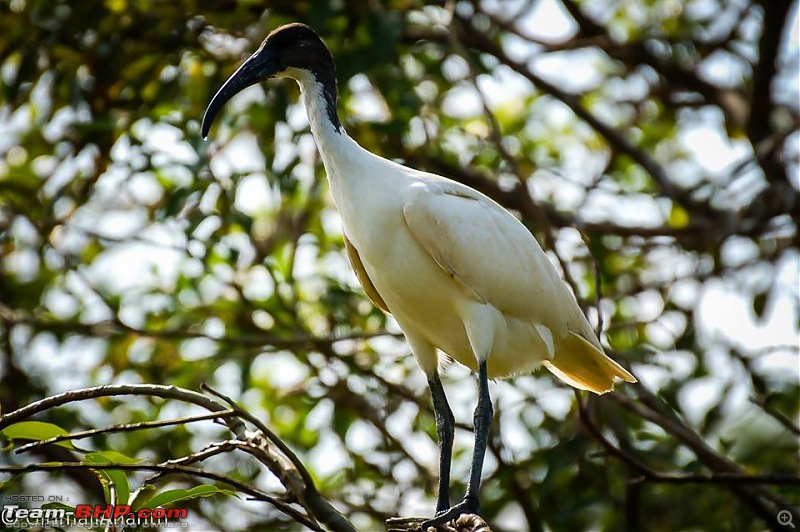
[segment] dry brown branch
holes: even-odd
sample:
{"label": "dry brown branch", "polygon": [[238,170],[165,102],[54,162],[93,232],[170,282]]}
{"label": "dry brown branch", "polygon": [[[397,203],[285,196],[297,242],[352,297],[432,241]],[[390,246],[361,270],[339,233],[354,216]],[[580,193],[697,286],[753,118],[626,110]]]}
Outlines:
{"label": "dry brown branch", "polygon": [[[115,465],[106,469],[152,470],[158,473],[157,477],[174,472],[193,473],[200,470],[182,464],[197,462],[224,451],[235,449],[245,450],[269,468],[282,482],[290,497],[301,503],[309,515],[304,516],[278,499],[254,489],[241,489],[246,485],[218,474],[205,472],[197,477],[221,480],[276,507],[299,522],[316,530],[322,530],[315,524],[317,520],[336,531],[350,532],[355,529],[318,491],[310,474],[297,457],[281,439],[259,420],[226,396],[208,387],[206,389],[230,405],[225,405],[205,395],[173,386],[138,384],[101,386],[67,392],[37,401],[0,417],[0,430],[44,411],[74,402],[105,397],[128,395],[150,396],[176,400],[200,406],[212,412],[211,419],[222,419],[238,439],[213,445],[197,453],[155,465],[142,465],[123,467]],[[174,424],[174,419],[163,422],[153,422],[145,426],[141,424],[121,425],[55,438],[61,440],[107,432],[136,430]],[[54,467],[45,464],[29,464],[25,466],[10,466],[0,471],[17,474]],[[59,465],[70,464],[60,468],[67,471],[89,467],[91,465],[60,461]],[[244,421],[252,423],[259,430],[251,434],[246,433]],[[186,417],[190,421],[197,421],[196,417]]]}
{"label": "dry brown branch", "polygon": [[150,429],[190,423],[198,421],[221,419],[222,420],[232,417],[235,412],[229,409],[229,410],[194,416],[187,416],[180,418],[165,420],[113,425],[111,426],[72,433],[43,440],[35,441],[15,449],[15,453],[21,454],[42,446],[69,440],[70,441],[87,438],[100,434],[125,432]]}

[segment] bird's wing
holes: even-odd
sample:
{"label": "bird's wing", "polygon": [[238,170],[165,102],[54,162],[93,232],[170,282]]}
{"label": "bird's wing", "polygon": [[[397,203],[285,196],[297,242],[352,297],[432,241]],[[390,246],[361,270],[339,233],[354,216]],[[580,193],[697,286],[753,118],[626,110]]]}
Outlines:
{"label": "bird's wing", "polygon": [[365,269],[357,251],[345,235],[344,240],[346,253],[357,278],[372,302],[380,309],[388,314],[391,314],[386,304],[369,277]]}
{"label": "bird's wing", "polygon": [[512,215],[487,197],[468,189],[439,183],[419,184],[419,189],[404,206],[403,214],[411,234],[432,258],[469,296],[482,303],[489,303],[502,311],[518,318],[549,324],[565,315],[559,309],[560,297],[571,297],[532,234]]}
{"label": "bird's wing", "polygon": [[403,213],[410,232],[437,265],[457,283],[467,295],[479,302],[490,304],[507,315],[533,323],[548,348],[551,359],[544,362],[547,368],[570,385],[602,394],[612,389],[615,376],[632,383],[637,381],[631,374],[605,355],[577,303],[530,232],[508,212],[488,198],[474,191],[436,182],[421,187],[404,206]]}

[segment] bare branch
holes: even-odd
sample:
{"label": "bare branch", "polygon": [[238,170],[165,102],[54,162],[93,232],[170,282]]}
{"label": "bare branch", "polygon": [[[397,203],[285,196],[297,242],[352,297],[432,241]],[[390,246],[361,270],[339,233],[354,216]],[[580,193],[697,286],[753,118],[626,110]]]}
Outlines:
{"label": "bare branch", "polygon": [[[54,396],[50,396],[0,416],[0,430],[12,424],[28,418],[38,413],[74,402],[103,397],[130,395],[154,396],[166,399],[175,399],[200,406],[212,412],[226,412],[228,408],[216,401],[200,393],[168,385],[142,384],[124,384],[120,385],[106,385],[65,392]],[[231,430],[240,437],[244,436],[244,424],[237,418],[225,420]]]}
{"label": "bare branch", "polygon": [[38,440],[22,446],[16,449],[14,453],[21,454],[41,446],[68,440],[69,441],[86,438],[101,434],[134,431],[176,425],[184,425],[192,422],[217,419],[227,419],[237,414],[231,409],[227,410],[194,416],[188,416],[166,420],[152,421],[126,424],[122,424],[72,433],[51,438],[44,440]]}

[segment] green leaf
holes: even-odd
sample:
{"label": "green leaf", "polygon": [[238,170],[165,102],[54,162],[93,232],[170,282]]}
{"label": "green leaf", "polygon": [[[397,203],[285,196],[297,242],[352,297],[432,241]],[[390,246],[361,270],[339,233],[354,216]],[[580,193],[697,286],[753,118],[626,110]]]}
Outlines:
{"label": "green leaf", "polygon": [[69,505],[65,504],[61,502],[49,502],[42,505],[41,507],[45,509],[62,509],[69,512],[75,510],[75,508]]}
{"label": "green leaf", "polygon": [[[103,469],[95,471],[103,485],[106,501],[111,504],[127,504],[130,496],[130,487],[125,470]],[[116,451],[102,451],[89,453],[84,456],[84,462],[92,465],[135,464],[144,460],[140,459],[134,459]],[[115,500],[111,501],[111,494],[110,485],[113,484],[116,494]]]}
{"label": "green leaf", "polygon": [[133,496],[132,500],[128,502],[130,502],[131,507],[135,510],[141,509],[148,499],[153,493],[156,489],[154,485],[150,484],[145,484],[140,486]]}
{"label": "green leaf", "polygon": [[223,494],[236,497],[236,494],[230,490],[221,489],[213,485],[205,484],[188,489],[174,489],[165,491],[154,496],[144,503],[142,507],[151,509],[180,501],[189,500],[202,497],[206,497],[217,494]]}
{"label": "green leaf", "polygon": [[[106,500],[111,504],[127,504],[130,494],[130,487],[126,472],[120,470],[105,469],[97,471],[109,484],[103,483]],[[114,485],[115,496],[112,501],[110,485]]]}
{"label": "green leaf", "polygon": [[131,465],[140,463],[144,460],[130,457],[119,452],[111,450],[112,451],[107,451],[93,452],[89,453],[84,456],[84,462],[92,464],[102,465],[113,464],[120,464]]}
{"label": "green leaf", "polygon": [[[25,421],[11,425],[0,431],[2,435],[10,440],[19,439],[35,440],[40,441],[49,439],[57,436],[61,436],[69,434],[66,430],[57,425],[51,423],[36,421]],[[61,441],[54,444],[64,447],[72,449],[74,448],[73,444],[69,441]]]}

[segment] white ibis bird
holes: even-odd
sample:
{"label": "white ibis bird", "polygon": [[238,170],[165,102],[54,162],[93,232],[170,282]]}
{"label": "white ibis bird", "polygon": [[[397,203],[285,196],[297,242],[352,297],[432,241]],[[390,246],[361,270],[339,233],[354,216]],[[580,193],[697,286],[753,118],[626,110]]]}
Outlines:
{"label": "white ibis bird", "polygon": [[[392,314],[403,331],[415,359],[426,374],[432,397],[440,449],[440,470],[436,516],[423,524],[423,528],[445,523],[464,513],[479,514],[479,485],[493,410],[488,389],[488,379],[525,373],[543,365],[569,385],[601,394],[613,389],[614,378],[637,382],[629,372],[607,357],[578,304],[530,232],[514,216],[484,194],[453,180],[400,165],[367,151],[348,136],[337,115],[337,89],[334,61],[325,44],[311,28],[302,24],[289,24],[270,32],[257,51],[238,68],[213,97],[203,117],[202,134],[206,138],[213,121],[226,101],[247,87],[273,77],[287,77],[298,81],[314,138],[320,152],[343,227],[346,252],[357,277],[370,299],[383,311]],[[450,506],[449,486],[454,420],[439,376],[440,352],[478,372],[479,395],[474,415],[475,442],[466,495],[460,503]]]}

